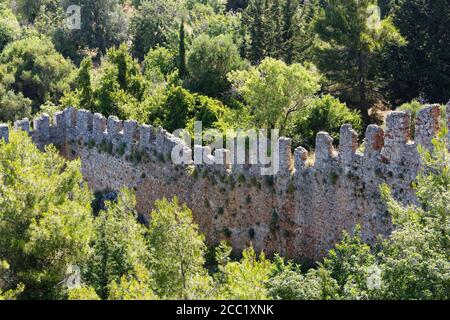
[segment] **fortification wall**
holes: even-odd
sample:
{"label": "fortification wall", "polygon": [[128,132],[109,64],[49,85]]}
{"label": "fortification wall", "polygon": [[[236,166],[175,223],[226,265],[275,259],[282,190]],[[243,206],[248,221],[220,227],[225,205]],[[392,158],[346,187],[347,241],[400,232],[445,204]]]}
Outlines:
{"label": "fortification wall", "polygon": [[[379,235],[388,235],[392,229],[391,220],[379,193],[379,184],[386,183],[390,185],[396,198],[407,204],[416,202],[412,186],[419,169],[420,159],[416,145],[432,148],[431,140],[440,129],[441,119],[439,105],[429,105],[417,115],[414,141],[411,136],[410,114],[405,112],[393,112],[388,115],[386,131],[375,125],[368,126],[364,141],[364,148],[360,148],[356,132],[348,125],[342,126],[340,145],[335,149],[332,137],[323,132],[317,135],[314,166],[308,164],[308,152],[300,146],[292,153],[291,139],[279,139],[280,171],[274,176],[261,176],[258,165],[231,165],[230,160],[238,156],[235,150],[217,149],[212,155],[208,147],[196,146],[209,164],[193,165],[193,150],[182,141],[164,130],[132,121],[122,121],[114,117],[106,118],[99,114],[93,114],[85,110],[67,109],[55,115],[52,122],[47,114],[33,120],[32,127],[27,119],[14,123],[14,129],[27,131],[40,149],[49,144],[55,144],[68,159],[81,158],[83,177],[94,191],[117,190],[126,187],[136,190],[138,211],[146,218],[158,198],[177,196],[193,210],[195,218],[210,245],[227,239],[237,251],[252,243],[255,249],[271,253],[277,252],[295,259],[319,259],[341,238],[343,230],[352,231],[356,224],[361,224],[363,239],[373,244]],[[184,165],[174,165],[169,157],[175,145],[187,160]],[[0,124],[0,139],[8,140],[10,127]],[[447,108],[447,126],[450,126],[450,104]],[[221,164],[212,164],[217,160]]]}

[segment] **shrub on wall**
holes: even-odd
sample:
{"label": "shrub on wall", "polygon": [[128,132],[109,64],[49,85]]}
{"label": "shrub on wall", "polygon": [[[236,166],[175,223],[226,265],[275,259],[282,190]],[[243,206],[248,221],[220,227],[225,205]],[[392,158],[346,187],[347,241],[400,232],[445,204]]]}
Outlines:
{"label": "shrub on wall", "polygon": [[301,110],[294,116],[289,126],[288,132],[288,136],[292,137],[294,141],[294,145],[301,145],[313,149],[315,145],[316,134],[322,131],[328,132],[335,140],[334,143],[339,144],[340,127],[345,124],[351,124],[355,130],[359,132],[362,128],[362,120],[359,112],[351,110],[347,107],[345,103],[341,103],[338,99],[330,95],[325,95],[314,100],[312,104]]}

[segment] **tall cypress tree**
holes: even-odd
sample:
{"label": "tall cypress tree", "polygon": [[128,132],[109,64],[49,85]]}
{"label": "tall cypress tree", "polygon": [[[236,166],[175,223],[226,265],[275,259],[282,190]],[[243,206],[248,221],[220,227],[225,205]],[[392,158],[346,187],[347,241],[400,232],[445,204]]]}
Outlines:
{"label": "tall cypress tree", "polygon": [[185,37],[185,32],[184,19],[182,19],[180,24],[179,37],[179,55],[178,60],[179,75],[181,79],[184,79],[186,75],[187,71],[186,70],[186,58]]}

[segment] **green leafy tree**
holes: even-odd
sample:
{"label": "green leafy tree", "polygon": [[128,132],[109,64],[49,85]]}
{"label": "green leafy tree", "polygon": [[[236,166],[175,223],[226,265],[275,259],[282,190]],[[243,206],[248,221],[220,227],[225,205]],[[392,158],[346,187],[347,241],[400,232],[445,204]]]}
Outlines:
{"label": "green leafy tree", "polygon": [[223,243],[217,248],[216,257],[218,264],[219,271],[215,276],[215,280],[218,288],[216,293],[217,299],[234,300],[261,300],[268,299],[268,295],[266,286],[274,267],[272,263],[267,259],[263,253],[258,256],[252,247],[243,251],[243,258],[239,261],[230,261],[229,257],[232,249]]}
{"label": "green leafy tree", "polygon": [[402,0],[393,2],[392,8],[393,22],[407,41],[405,47],[390,46],[386,49],[382,58],[385,82],[383,89],[392,104],[399,105],[421,97],[431,102],[446,103],[450,96],[450,89],[449,65],[450,55],[443,41],[450,37],[450,32],[447,26],[450,22],[450,13],[448,9],[450,2],[446,0],[441,1],[425,0]]}
{"label": "green leafy tree", "polygon": [[154,0],[150,1],[143,1],[134,14],[130,23],[130,31],[133,43],[132,48],[133,54],[142,60],[149,50],[158,46],[165,47],[172,50],[176,50],[178,42],[178,34],[180,26],[180,19],[183,6],[182,2],[174,0]]}
{"label": "green leafy tree", "polygon": [[317,1],[283,0],[250,0],[242,16],[242,23],[249,36],[247,55],[253,64],[259,64],[264,58],[269,57],[282,60],[289,64],[295,61],[303,62],[306,58],[310,56],[309,52],[312,46],[315,35],[313,31],[313,22],[318,6]]}
{"label": "green leafy tree", "polygon": [[21,28],[19,23],[16,17],[13,12],[6,3],[1,2],[0,5],[0,51],[2,51],[5,46],[9,43],[15,40],[20,36],[21,32]]}
{"label": "green leafy tree", "polygon": [[79,97],[79,106],[83,109],[92,109],[94,101],[93,102],[94,97],[92,79],[92,71],[93,67],[91,59],[85,58],[82,62],[80,67],[78,73],[76,80],[77,84],[77,93]]}
{"label": "green leafy tree", "polygon": [[327,132],[333,137],[336,143],[339,143],[340,127],[345,124],[351,124],[354,130],[361,133],[362,127],[362,121],[359,112],[349,109],[346,105],[330,95],[325,95],[315,99],[303,109],[293,115],[289,122],[287,132],[289,137],[293,138],[296,145],[302,145],[314,149],[315,147],[315,141],[317,134],[322,131]]}
{"label": "green leafy tree", "polygon": [[80,15],[81,19],[80,29],[69,29],[65,20],[63,20],[59,28],[54,32],[53,39],[56,47],[64,56],[68,56],[74,61],[78,63],[82,60],[87,53],[91,52],[98,59],[102,55],[106,54],[108,49],[118,45],[127,40],[128,23],[128,19],[123,10],[122,5],[120,0],[98,0],[94,1],[88,0],[63,0],[63,7],[67,8],[71,5],[77,5],[81,7],[81,11]]}
{"label": "green leafy tree", "polygon": [[183,19],[180,24],[179,39],[179,48],[178,53],[179,51],[178,58],[178,66],[180,77],[182,79],[186,76],[187,72],[186,67],[186,52],[185,27],[185,23]]}
{"label": "green leafy tree", "polygon": [[5,261],[0,260],[0,301],[5,300],[15,300],[22,293],[24,289],[23,285],[19,285],[14,289],[8,289],[10,288],[7,288],[11,286],[11,282],[15,282],[11,279],[10,265]]}
{"label": "green leafy tree", "polygon": [[202,121],[203,128],[209,128],[224,129],[231,112],[219,101],[209,97],[191,93],[181,87],[171,87],[167,92],[161,103],[150,109],[148,122],[163,127],[167,130],[172,131],[179,129],[187,129],[193,131],[195,121]]}
{"label": "green leafy tree", "polygon": [[0,256],[8,261],[17,284],[21,283],[26,287],[21,297],[38,299],[45,298],[61,298],[65,291],[64,282],[68,266],[84,264],[89,252],[89,244],[92,233],[92,223],[90,203],[91,195],[83,181],[79,161],[69,162],[61,158],[54,147],[48,147],[45,153],[39,151],[24,132],[11,132],[10,143],[0,142],[0,194]]}
{"label": "green leafy tree", "polygon": [[227,74],[232,71],[243,69],[247,64],[242,60],[239,54],[238,49],[234,44],[230,36],[222,35],[212,38],[206,35],[200,35],[193,43],[188,53],[187,64],[188,78],[186,79],[188,87],[194,91],[199,92],[212,97],[217,97],[224,93],[230,88],[230,84],[227,78]]}
{"label": "green leafy tree", "polygon": [[100,77],[98,86],[95,90],[95,103],[94,110],[107,116],[114,115],[124,118],[128,118],[139,109],[139,103],[143,98],[146,86],[146,82],[141,72],[140,65],[133,59],[128,50],[127,46],[124,44],[119,47],[108,50],[107,56],[102,65],[100,72]]}
{"label": "green leafy tree", "polygon": [[265,58],[260,65],[247,70],[231,72],[228,77],[234,88],[244,99],[251,109],[257,126],[264,126],[268,128],[280,128],[281,134],[285,134],[288,121],[293,114],[306,106],[313,96],[319,91],[320,87],[319,81],[320,77],[313,66],[306,67],[299,64],[286,65],[284,62],[270,58]]}
{"label": "green leafy tree", "polygon": [[316,63],[328,80],[327,90],[332,93],[339,94],[341,98],[360,109],[364,122],[369,123],[369,110],[372,102],[381,97],[377,94],[380,87],[380,66],[378,59],[383,48],[390,44],[400,45],[404,40],[393,25],[390,16],[382,19],[377,8],[375,0],[325,0],[315,23],[315,29],[321,41],[317,44]]}
{"label": "green leafy tree", "polygon": [[[134,195],[129,191],[122,189],[119,195],[117,203],[108,202],[106,206],[107,210],[100,213],[95,219],[95,235],[93,239],[93,254],[90,258],[86,268],[85,280],[94,288],[101,298],[105,299],[109,297],[111,283],[117,295],[120,288],[117,283],[122,282],[122,277],[135,276],[145,267],[149,260],[148,251],[145,239],[145,229],[137,220],[137,214],[135,210],[136,201]],[[124,277],[123,282],[128,281]]]}
{"label": "green leafy tree", "polygon": [[151,248],[151,268],[155,285],[155,290],[159,297],[169,299],[184,299],[201,298],[204,294],[204,289],[210,281],[203,266],[205,262],[204,257],[206,251],[206,247],[204,243],[204,236],[199,234],[198,225],[194,224],[191,210],[184,206],[180,206],[177,198],[170,202],[165,199],[155,202],[155,209],[151,214],[151,220],[148,232],[148,241]]}
{"label": "green leafy tree", "polygon": [[157,297],[152,290],[150,286],[151,280],[150,273],[146,268],[141,268],[137,270],[136,275],[132,276],[122,276],[119,282],[114,282],[110,284],[109,289],[109,300],[157,300]]}
{"label": "green leafy tree", "polygon": [[300,266],[292,263],[286,263],[282,258],[276,257],[274,263],[275,261],[276,268],[267,284],[268,293],[271,298],[279,300],[327,300],[336,299],[337,295],[338,287],[336,280],[332,278],[331,273],[323,267],[316,269],[311,269],[305,274],[302,273]]}
{"label": "green leafy tree", "polygon": [[25,118],[31,117],[31,109],[32,101],[29,99],[24,97],[22,93],[16,93],[12,90],[6,91],[3,85],[0,85],[0,120],[3,122],[11,122]]}
{"label": "green leafy tree", "polygon": [[177,72],[177,67],[178,67],[176,54],[168,49],[163,47],[157,47],[150,50],[146,55],[143,63],[144,69],[144,75],[146,79],[154,83],[163,82],[170,79],[173,74]]}
{"label": "green leafy tree", "polygon": [[445,300],[449,299],[450,285],[450,262],[448,258],[450,242],[450,155],[447,148],[447,133],[446,129],[433,141],[434,151],[430,152],[421,149],[423,168],[417,178],[416,193],[421,206],[404,206],[392,197],[389,187],[384,185],[381,190],[396,228],[391,237],[382,244],[383,249],[379,256],[382,265],[384,290],[384,299],[402,299]]}
{"label": "green leafy tree", "polygon": [[30,37],[10,43],[3,51],[0,55],[0,72],[5,72],[6,76],[0,80],[2,86],[9,91],[13,91],[15,96],[18,97],[22,104],[26,104],[20,95],[22,93],[24,98],[31,99],[34,112],[39,111],[39,106],[48,101],[58,103],[63,94],[70,89],[73,78],[73,74],[74,68],[71,62],[67,60],[60,54],[55,49],[50,41],[46,38]]}
{"label": "green leafy tree", "polygon": [[75,289],[69,290],[68,296],[68,300],[75,300],[88,301],[101,300],[99,296],[97,294],[94,288],[90,287],[82,287]]}

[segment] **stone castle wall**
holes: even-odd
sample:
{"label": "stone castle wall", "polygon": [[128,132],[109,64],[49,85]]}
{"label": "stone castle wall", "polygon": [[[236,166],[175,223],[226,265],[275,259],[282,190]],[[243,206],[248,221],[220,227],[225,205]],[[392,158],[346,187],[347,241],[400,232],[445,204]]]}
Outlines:
{"label": "stone castle wall", "polygon": [[[175,145],[187,159],[193,159],[194,151],[182,141],[164,130],[132,121],[122,121],[115,117],[106,118],[88,111],[70,108],[56,114],[52,120],[46,114],[34,120],[32,126],[27,119],[14,123],[14,129],[28,132],[39,148],[54,143],[68,159],[81,158],[83,177],[94,191],[118,190],[122,187],[135,189],[139,213],[148,218],[155,200],[176,196],[192,210],[195,218],[210,245],[227,239],[237,251],[250,244],[268,253],[279,253],[298,260],[306,259],[311,260],[320,259],[332,245],[341,239],[343,230],[352,231],[357,224],[361,225],[363,239],[373,244],[379,235],[388,235],[392,229],[391,220],[379,192],[380,184],[386,183],[392,187],[394,196],[406,204],[416,203],[412,184],[420,168],[420,159],[417,149],[418,144],[431,149],[431,140],[440,129],[441,117],[439,105],[429,105],[417,115],[414,141],[411,136],[410,114],[405,112],[392,112],[387,116],[386,130],[374,125],[368,126],[364,141],[364,148],[360,148],[356,132],[348,125],[342,126],[340,144],[336,149],[328,133],[319,133],[316,140],[315,163],[311,166],[308,162],[308,152],[300,146],[292,153],[291,139],[279,138],[280,171],[274,176],[261,176],[256,165],[231,165],[229,160],[237,157],[236,151],[220,149],[211,154],[208,147],[194,146],[201,151],[207,163],[222,163],[216,164],[193,165],[190,161],[183,165],[173,165],[170,156]],[[9,129],[8,125],[0,125],[0,139],[8,141]],[[450,126],[450,104],[447,108],[447,126]]]}

